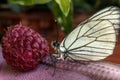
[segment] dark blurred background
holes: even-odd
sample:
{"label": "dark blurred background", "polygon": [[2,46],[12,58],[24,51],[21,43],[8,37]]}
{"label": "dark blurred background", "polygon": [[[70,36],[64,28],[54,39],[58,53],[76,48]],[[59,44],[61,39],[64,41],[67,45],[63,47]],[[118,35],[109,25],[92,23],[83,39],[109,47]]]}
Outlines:
{"label": "dark blurred background", "polygon": [[[23,25],[31,26],[33,29],[44,34],[44,30],[51,30],[49,29],[53,30],[54,26],[57,26],[55,22],[54,16],[51,11],[49,7],[49,3],[45,4],[36,4],[28,6],[22,6],[18,4],[12,4],[8,2],[10,0],[0,0],[0,40],[2,36],[4,33],[4,29],[5,31],[6,27],[17,24],[19,24],[21,21]],[[75,26],[77,25],[82,21],[87,18],[92,14],[98,11],[99,10],[104,8],[108,6],[120,6],[120,0],[72,0],[73,2],[74,17],[73,24]],[[14,1],[16,0],[12,0]]]}

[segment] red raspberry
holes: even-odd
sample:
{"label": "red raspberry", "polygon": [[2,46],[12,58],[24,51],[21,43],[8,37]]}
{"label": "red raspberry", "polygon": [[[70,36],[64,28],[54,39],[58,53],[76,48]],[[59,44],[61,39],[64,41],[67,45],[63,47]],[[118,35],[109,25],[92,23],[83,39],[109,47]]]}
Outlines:
{"label": "red raspberry", "polygon": [[3,37],[2,42],[2,48],[3,56],[5,59],[8,65],[9,65],[15,69],[23,71],[26,71],[34,69],[39,63],[39,61],[49,53],[49,48],[46,40],[38,33],[28,27],[20,25],[16,25],[13,27],[9,27],[8,31],[6,33]]}

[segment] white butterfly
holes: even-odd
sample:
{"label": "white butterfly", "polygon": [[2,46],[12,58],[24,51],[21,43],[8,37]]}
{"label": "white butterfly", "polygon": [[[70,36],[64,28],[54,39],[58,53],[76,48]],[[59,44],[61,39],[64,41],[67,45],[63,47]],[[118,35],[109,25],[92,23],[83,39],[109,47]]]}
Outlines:
{"label": "white butterfly", "polygon": [[68,59],[79,60],[83,60],[87,61],[92,60],[94,61],[103,59],[112,54],[114,50],[116,43],[117,39],[116,35],[116,28],[119,28],[120,20],[120,9],[118,7],[110,6],[112,7],[108,7],[98,12],[88,19],[80,24],[67,36],[64,39],[61,43],[60,46],[57,42],[53,42],[53,46],[57,49],[58,53],[60,59]]}

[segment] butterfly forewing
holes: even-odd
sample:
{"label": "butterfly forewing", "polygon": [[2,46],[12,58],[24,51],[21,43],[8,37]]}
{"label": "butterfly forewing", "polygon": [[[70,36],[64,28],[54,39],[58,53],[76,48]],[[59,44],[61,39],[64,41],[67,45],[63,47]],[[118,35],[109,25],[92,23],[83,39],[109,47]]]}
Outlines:
{"label": "butterfly forewing", "polygon": [[101,20],[105,20],[105,19],[110,21],[113,25],[116,31],[117,34],[118,32],[118,28],[120,28],[118,25],[120,25],[120,20],[119,22],[120,18],[120,9],[117,7],[112,6],[107,8],[106,8],[100,11],[95,14],[90,18],[88,19],[92,20],[96,20],[100,19]]}
{"label": "butterfly forewing", "polygon": [[[93,15],[92,17],[88,18],[92,20],[97,20],[97,19],[109,19],[110,18],[110,19],[114,19],[115,17],[118,18],[120,12],[119,11],[119,8],[118,7],[111,6],[111,7],[106,8],[100,11]],[[111,18],[112,16],[113,18]],[[108,15],[110,15],[108,16]],[[108,17],[110,17],[108,18]],[[117,17],[116,16],[117,16]],[[106,18],[105,18],[106,17]]]}
{"label": "butterfly forewing", "polygon": [[78,25],[78,27],[76,28],[66,37],[65,38],[60,45],[60,48],[63,47],[67,50],[68,57],[69,57],[75,60],[98,60],[103,59],[112,54],[116,43],[116,33],[115,29],[118,28],[119,28],[120,20],[120,12],[119,8],[115,7],[112,6],[104,9],[95,14],[90,18]]}

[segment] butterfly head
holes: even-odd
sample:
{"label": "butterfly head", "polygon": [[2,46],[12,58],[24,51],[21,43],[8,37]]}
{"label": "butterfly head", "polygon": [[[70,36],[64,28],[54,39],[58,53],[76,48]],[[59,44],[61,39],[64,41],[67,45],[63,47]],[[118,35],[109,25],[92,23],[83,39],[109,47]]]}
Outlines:
{"label": "butterfly head", "polygon": [[67,56],[67,50],[63,47],[61,47],[59,43],[57,41],[53,41],[52,44],[53,48],[54,46],[55,51],[58,51],[55,53],[58,53],[53,56],[57,56],[59,60],[60,59],[65,60]]}

